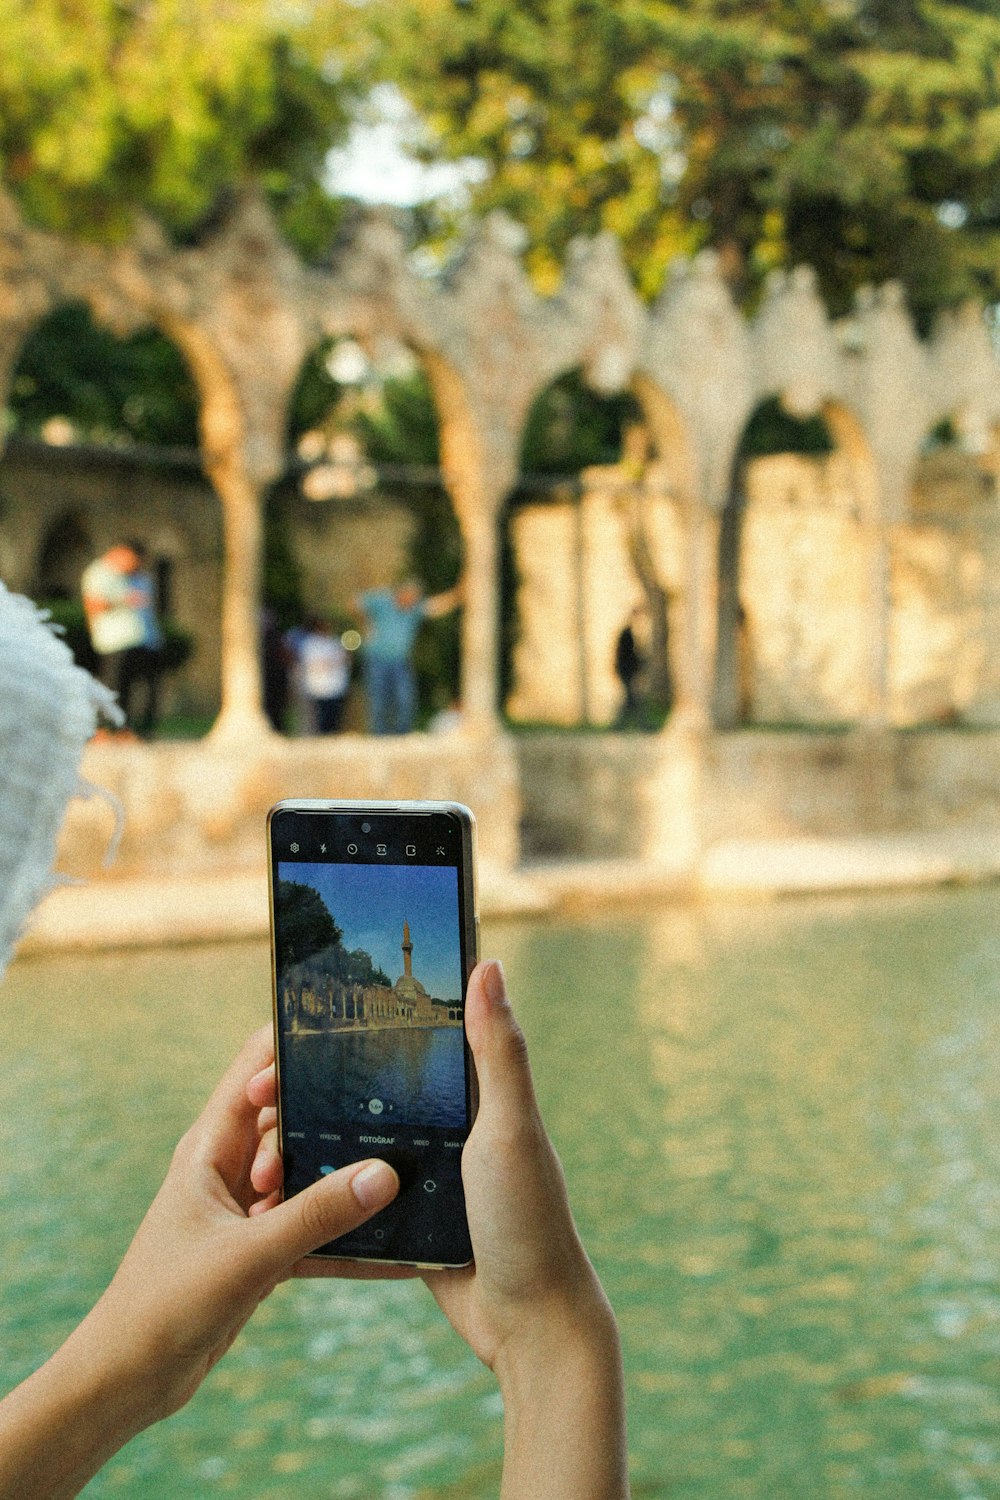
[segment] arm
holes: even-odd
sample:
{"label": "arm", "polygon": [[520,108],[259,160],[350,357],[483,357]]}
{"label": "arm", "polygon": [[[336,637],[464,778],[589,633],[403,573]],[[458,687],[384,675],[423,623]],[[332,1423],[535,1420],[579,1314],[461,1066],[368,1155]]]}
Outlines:
{"label": "arm", "polygon": [[480,1081],[481,1107],[462,1161],[475,1261],[473,1270],[433,1273],[427,1281],[446,1316],[498,1378],[504,1402],[506,1437],[501,1500],[626,1500],[628,1489],[623,1378],[618,1330],[612,1310],[575,1230],[560,1165],[538,1112],[523,1036],[509,1006],[500,965],[481,965],[470,982],[466,1008],[467,1029]]}
{"label": "arm", "polygon": [[273,1056],[270,1026],[247,1044],[174,1154],[168,1174],[109,1288],[85,1320],[48,1362],[0,1403],[0,1498],[15,1500],[61,1500],[76,1495],[107,1459],[140,1430],[184,1405],[258,1305],[308,1252],[367,1219],[397,1194],[397,1174],[384,1162],[360,1162],[331,1175],[267,1215],[259,1215],[248,1173],[259,1143],[257,1112],[247,1098],[247,1084]]}
{"label": "arm", "polygon": [[423,609],[425,617],[429,619],[439,618],[451,612],[462,604],[464,599],[464,583],[460,580],[452,589],[440,592],[423,600]]}
{"label": "arm", "polygon": [[[465,1010],[467,1032],[479,1075],[481,1106],[463,1154],[462,1168],[475,1263],[461,1270],[426,1273],[424,1278],[449,1321],[498,1379],[504,1402],[506,1435],[501,1500],[628,1500],[624,1397],[620,1344],[614,1315],[578,1237],[569,1206],[562,1170],[538,1112],[523,1038],[508,1002],[500,964],[480,964],[470,979]],[[274,1129],[274,1069],[251,1082],[252,1101],[261,1105],[261,1145],[251,1173],[264,1208],[280,1199],[281,1169]],[[338,1272],[316,1267],[315,1274],[345,1274]]]}

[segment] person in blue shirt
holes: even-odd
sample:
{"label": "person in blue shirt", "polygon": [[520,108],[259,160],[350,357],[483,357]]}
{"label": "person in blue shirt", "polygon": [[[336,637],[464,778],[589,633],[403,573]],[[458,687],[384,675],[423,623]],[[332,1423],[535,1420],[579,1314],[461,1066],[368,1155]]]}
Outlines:
{"label": "person in blue shirt", "polygon": [[412,663],[412,650],[422,620],[442,617],[460,605],[462,598],[462,585],[429,597],[424,594],[422,582],[409,579],[392,589],[370,590],[356,597],[354,607],[365,618],[364,673],[370,731],[377,735],[409,733],[413,728],[417,705],[416,681]]}

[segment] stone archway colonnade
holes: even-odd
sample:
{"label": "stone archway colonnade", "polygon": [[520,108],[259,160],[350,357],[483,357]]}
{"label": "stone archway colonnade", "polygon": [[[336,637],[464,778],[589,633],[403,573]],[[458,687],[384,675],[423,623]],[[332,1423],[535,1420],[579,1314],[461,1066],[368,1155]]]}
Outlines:
{"label": "stone archway colonnade", "polygon": [[676,265],[658,301],[649,309],[637,298],[613,235],[581,241],[571,249],[561,293],[544,299],[532,290],[518,255],[518,228],[498,214],[483,221],[448,274],[435,282],[410,267],[402,237],[384,214],[364,218],[329,269],[306,268],[282,239],[265,203],[249,193],[217,232],[196,248],[172,248],[157,226],[144,222],[127,245],[104,249],[27,226],[10,200],[0,197],[0,406],[4,405],[22,345],[31,329],[62,301],[85,300],[96,319],[123,336],[154,325],[184,353],[199,393],[202,460],[221,501],[224,537],[222,710],[212,736],[220,744],[268,733],[262,710],[257,635],[264,496],[285,468],[287,412],[305,358],[324,338],[351,335],[372,351],[388,339],[409,345],[427,373],[439,415],[444,476],[464,539],[466,593],[463,620],[463,707],[471,732],[495,730],[498,653],[498,535],[502,508],[517,479],[524,426],[535,398],[562,372],[578,367],[602,395],[632,389],[642,406],[658,455],[667,469],[683,525],[685,562],[675,673],[679,693],[674,723],[698,731],[709,726],[714,661],[719,523],[744,425],[759,401],[775,394],[795,417],[821,413],[853,466],[866,542],[870,594],[867,723],[886,724],[889,529],[904,518],[913,467],[928,429],[949,416],[969,443],[984,445],[1000,417],[1000,369],[980,308],[970,305],[942,317],[928,343],[918,341],[897,283],[861,293],[854,315],[835,324],[826,314],[809,267],[773,274],[756,317],[748,322],[735,306],[710,251]]}

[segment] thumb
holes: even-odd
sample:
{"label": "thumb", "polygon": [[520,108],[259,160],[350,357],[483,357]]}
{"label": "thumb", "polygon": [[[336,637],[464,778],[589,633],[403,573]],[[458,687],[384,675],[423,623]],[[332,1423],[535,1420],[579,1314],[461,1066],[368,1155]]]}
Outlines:
{"label": "thumb", "polygon": [[482,1110],[500,1113],[513,1120],[525,1119],[537,1110],[525,1039],[508,1000],[503,969],[498,961],[492,960],[479,964],[469,979],[465,1010],[466,1031],[476,1065]]}
{"label": "thumb", "polygon": [[351,1164],[321,1179],[283,1203],[253,1218],[265,1256],[274,1272],[280,1274],[304,1256],[360,1225],[393,1200],[399,1191],[399,1177],[388,1163],[375,1159]]}

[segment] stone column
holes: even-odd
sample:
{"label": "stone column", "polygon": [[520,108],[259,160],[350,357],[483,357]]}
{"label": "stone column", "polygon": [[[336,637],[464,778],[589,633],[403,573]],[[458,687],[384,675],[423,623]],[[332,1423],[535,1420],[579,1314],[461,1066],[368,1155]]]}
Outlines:
{"label": "stone column", "polygon": [[266,206],[252,194],[239,203],[228,224],[208,246],[187,256],[155,249],[142,269],[150,316],[184,351],[199,390],[203,465],[219,496],[222,509],[224,545],[222,619],[222,709],[211,735],[213,740],[239,744],[272,733],[263,711],[259,637],[262,566],[263,508],[268,488],[284,470],[288,405],[310,341],[320,336],[317,317],[301,266],[283,241]]}
{"label": "stone column", "polygon": [[517,422],[503,420],[512,413],[490,408],[478,398],[474,383],[439,356],[426,356],[426,364],[441,421],[441,447],[444,478],[455,508],[464,543],[462,643],[462,710],[467,729],[479,733],[495,733],[498,727],[499,639],[499,523],[504,502],[517,479],[521,412],[516,412]]}
{"label": "stone column", "polygon": [[221,501],[223,521],[223,554],[221,648],[221,711],[211,733],[215,739],[238,740],[246,736],[271,732],[262,708],[259,631],[263,541],[263,492],[238,465],[214,464],[207,470]]}
{"label": "stone column", "polygon": [[466,588],[462,629],[462,706],[467,724],[472,730],[490,731],[496,728],[498,717],[499,647],[499,591],[498,542],[499,504],[491,504],[477,509],[461,523],[465,547],[465,574]]}
{"label": "stone column", "polygon": [[161,321],[165,331],[184,352],[195,379],[201,401],[199,413],[203,466],[220,500],[223,526],[221,654],[221,711],[212,731],[212,739],[238,743],[271,732],[262,708],[258,619],[262,564],[264,476],[254,474],[247,460],[246,419],[236,379],[205,330],[196,323],[168,318]]}
{"label": "stone column", "polygon": [[678,727],[704,732],[711,728],[718,608],[718,577],[719,515],[691,497],[684,504],[684,589],[682,603],[682,634],[679,661],[677,701],[673,717]]}
{"label": "stone column", "polygon": [[678,637],[672,660],[676,690],[675,707],[668,724],[701,732],[710,729],[717,611],[717,564],[719,519],[708,504],[699,484],[699,467],[691,429],[674,400],[649,373],[637,374],[633,386],[644,410],[657,454],[667,471],[679,508],[683,530],[683,592],[677,617]]}
{"label": "stone column", "polygon": [[865,645],[867,676],[863,725],[870,729],[881,729],[889,724],[889,646],[891,621],[890,530],[884,515],[884,505],[878,469],[869,441],[858,417],[840,403],[829,402],[823,406],[823,416],[837,445],[849,458],[861,521],[865,560],[868,601],[868,630]]}

